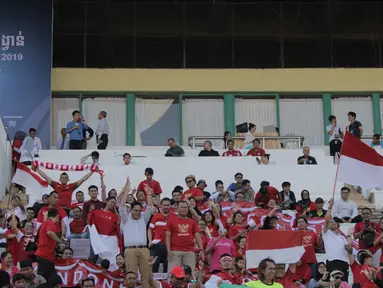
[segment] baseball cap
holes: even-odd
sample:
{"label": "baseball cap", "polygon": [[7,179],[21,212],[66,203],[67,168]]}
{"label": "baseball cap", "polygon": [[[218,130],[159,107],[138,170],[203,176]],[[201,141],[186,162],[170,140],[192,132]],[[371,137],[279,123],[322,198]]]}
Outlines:
{"label": "baseball cap", "polygon": [[330,273],[330,277],[334,277],[336,275],[342,275],[343,278],[344,274],[342,271],[338,270],[335,270]]}
{"label": "baseball cap", "polygon": [[206,181],[204,179],[200,179],[197,184],[198,187],[199,184],[203,184],[207,187]]}
{"label": "baseball cap", "polygon": [[42,196],[42,200],[44,200],[50,197],[49,196],[48,194],[45,194]]}
{"label": "baseball cap", "polygon": [[185,272],[183,268],[179,266],[175,266],[171,271],[170,274],[177,278],[185,278],[186,276]]}

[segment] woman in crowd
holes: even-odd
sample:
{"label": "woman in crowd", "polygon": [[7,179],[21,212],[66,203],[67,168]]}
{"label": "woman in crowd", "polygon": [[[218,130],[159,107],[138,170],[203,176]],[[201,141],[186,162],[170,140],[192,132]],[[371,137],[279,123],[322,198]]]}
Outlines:
{"label": "woman in crowd", "polygon": [[240,237],[238,243],[239,243],[238,248],[235,255],[237,257],[242,257],[245,261],[246,257],[246,237]]}
{"label": "woman in crowd", "polygon": [[244,143],[244,149],[248,150],[253,148],[253,142],[256,138],[256,125],[252,123],[249,123],[248,129],[249,131],[243,136],[245,136]]}
{"label": "woman in crowd", "polygon": [[301,195],[301,200],[298,201],[296,207],[297,212],[297,216],[304,214],[308,215],[310,212],[315,210],[316,209],[316,205],[315,204],[310,198],[310,194],[308,190],[302,190]]}
{"label": "woman in crowd", "polygon": [[240,237],[245,237],[248,230],[247,228],[247,224],[245,223],[244,218],[242,212],[238,211],[234,213],[232,218],[233,224],[234,225],[230,226],[228,233],[228,237],[235,242],[237,242]]}
{"label": "woman in crowd", "polygon": [[223,139],[220,144],[220,149],[225,149],[226,151],[227,147],[227,141],[230,140],[231,140],[231,133],[228,131],[226,131],[225,130]]}
{"label": "woman in crowd", "polygon": [[217,237],[218,235],[218,231],[216,221],[214,216],[212,212],[210,211],[205,211],[202,218],[205,222],[207,225],[207,227],[212,238],[213,237]]}
{"label": "woman in crowd", "polygon": [[13,275],[17,274],[19,271],[19,269],[14,265],[13,264],[13,258],[11,253],[6,251],[1,254],[1,265],[0,270],[6,271],[9,275],[12,280]]}
{"label": "woman in crowd", "polygon": [[118,254],[116,257],[116,264],[118,268],[118,269],[113,272],[113,276],[118,277],[124,278],[126,273],[125,259],[123,254]]}

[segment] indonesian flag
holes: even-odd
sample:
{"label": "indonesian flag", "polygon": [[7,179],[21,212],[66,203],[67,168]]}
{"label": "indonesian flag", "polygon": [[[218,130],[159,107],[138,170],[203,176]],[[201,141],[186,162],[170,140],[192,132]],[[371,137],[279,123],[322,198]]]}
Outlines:
{"label": "indonesian flag", "polygon": [[347,132],[346,132],[342,146],[337,179],[342,182],[349,184],[360,186],[364,188],[383,188],[383,157],[374,149],[370,147],[353,135]]}
{"label": "indonesian flag", "polygon": [[20,185],[24,187],[29,191],[28,193],[44,195],[42,194],[49,194],[52,190],[52,189],[49,185],[49,183],[38,174],[32,170],[27,166],[19,162],[17,164],[17,169],[15,174],[11,182]]}
{"label": "indonesian flag", "polygon": [[258,268],[260,261],[266,258],[271,258],[277,263],[289,264],[296,263],[300,260],[305,251],[302,243],[304,232],[302,231],[293,231],[271,230],[252,230],[247,234],[246,245],[246,268],[251,269]]}

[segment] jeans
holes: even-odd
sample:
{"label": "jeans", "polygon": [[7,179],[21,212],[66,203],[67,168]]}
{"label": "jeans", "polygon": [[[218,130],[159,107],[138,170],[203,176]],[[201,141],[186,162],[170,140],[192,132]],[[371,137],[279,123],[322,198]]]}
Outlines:
{"label": "jeans", "polygon": [[83,140],[70,140],[69,143],[69,149],[72,150],[79,150],[83,149]]}
{"label": "jeans", "polygon": [[167,250],[166,245],[164,244],[154,244],[153,246],[152,244],[150,251],[150,255],[154,257],[157,257],[156,261],[153,265],[152,268],[152,272],[154,273],[158,273],[159,269],[160,263],[163,263],[163,273],[167,273],[168,269]]}

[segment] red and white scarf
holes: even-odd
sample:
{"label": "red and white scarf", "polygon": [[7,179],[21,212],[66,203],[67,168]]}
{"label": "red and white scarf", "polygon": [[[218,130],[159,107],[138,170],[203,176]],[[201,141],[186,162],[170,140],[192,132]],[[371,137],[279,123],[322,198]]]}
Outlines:
{"label": "red and white scarf", "polygon": [[55,164],[50,162],[46,162],[35,160],[34,160],[32,165],[37,168],[38,167],[43,167],[46,169],[50,170],[69,171],[91,171],[95,172],[97,171],[101,176],[104,172],[103,170],[99,170],[99,168],[97,164],[87,164],[71,165]]}

